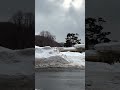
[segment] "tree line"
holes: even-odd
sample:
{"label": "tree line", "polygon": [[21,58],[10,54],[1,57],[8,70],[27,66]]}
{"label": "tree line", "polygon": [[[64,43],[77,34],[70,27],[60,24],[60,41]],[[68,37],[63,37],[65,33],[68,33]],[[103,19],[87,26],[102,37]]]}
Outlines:
{"label": "tree line", "polygon": [[30,12],[24,13],[21,11],[16,12],[7,22],[0,22],[0,46],[6,47],[12,49],[21,49],[34,47],[34,45],[35,35],[34,37],[35,29],[34,14]]}
{"label": "tree line", "polygon": [[61,45],[56,41],[55,40],[55,36],[50,33],[51,32],[46,31],[42,31],[41,33],[40,31],[40,34],[35,36],[35,45],[42,47],[47,46],[56,47],[60,47]]}
{"label": "tree line", "polygon": [[[47,31],[43,31],[38,35],[35,36],[35,18],[34,14],[30,12],[24,13],[22,11],[18,11],[7,21],[9,22],[0,22],[0,46],[1,46],[13,49],[17,49],[30,48],[35,46],[33,45],[44,46],[48,45],[51,46],[61,46],[70,47],[76,44],[80,44],[81,39],[78,38],[79,35],[76,33],[68,33],[65,38],[66,42],[62,43],[58,43],[55,38],[55,36],[51,34],[51,33]],[[86,49],[87,49],[91,48],[89,46],[97,44],[103,42],[109,42],[112,41],[108,38],[106,37],[111,33],[109,32],[103,32],[103,25],[106,21],[102,18],[92,18],[90,17],[85,19],[85,39]]]}
{"label": "tree line", "polygon": [[[89,49],[91,49],[91,45],[93,50],[94,45],[100,43],[104,43],[112,41],[107,37],[107,36],[111,34],[111,32],[104,32],[103,29],[104,29],[103,25],[106,21],[102,18],[101,17],[97,18],[93,18],[89,17],[90,18],[86,18],[85,21],[85,42],[86,50]],[[71,47],[76,44],[81,44],[81,39],[78,38],[79,34],[77,33],[68,33],[66,36],[65,41],[66,39],[65,43],[59,45],[60,44],[52,45],[54,41],[55,42],[56,42],[54,36],[50,34],[50,31],[49,34],[45,34],[48,35],[48,36],[46,36],[42,34],[46,32],[43,32],[39,35],[41,36],[36,36],[35,44],[41,46],[49,45],[52,46],[56,46],[56,45],[60,46],[61,45],[65,47]],[[52,37],[50,40],[49,36],[51,37]],[[45,38],[47,39],[42,39]]]}
{"label": "tree line", "polygon": [[79,36],[76,32],[76,34],[72,33],[69,33],[67,34],[65,40],[67,41],[65,43],[61,43],[56,41],[56,37],[53,35],[48,31],[41,31],[40,34],[35,36],[35,45],[42,47],[45,46],[58,47],[64,47],[62,46],[67,47],[71,47],[76,44],[80,44],[81,43],[80,40],[82,39],[78,39],[78,35]]}

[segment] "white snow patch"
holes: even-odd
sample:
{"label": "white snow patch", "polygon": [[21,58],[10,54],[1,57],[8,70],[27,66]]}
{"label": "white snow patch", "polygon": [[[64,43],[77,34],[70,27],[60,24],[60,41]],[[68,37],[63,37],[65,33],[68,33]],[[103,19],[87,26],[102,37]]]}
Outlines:
{"label": "white snow patch", "polygon": [[68,51],[73,51],[77,49],[74,47],[64,47],[63,50]]}
{"label": "white snow patch", "polygon": [[120,53],[120,42],[111,42],[109,43],[103,43],[97,44],[93,47],[98,51],[109,51],[116,52]]}
{"label": "white snow patch", "polygon": [[[32,75],[34,71],[33,68],[35,66],[33,65],[34,59],[34,49],[30,48],[21,50],[11,50],[6,48],[0,47],[0,75],[5,75],[3,74],[8,75]],[[31,67],[32,65],[33,67]]]}
{"label": "white snow patch", "polygon": [[85,44],[77,44],[73,46],[76,48],[85,48]]}
{"label": "white snow patch", "polygon": [[36,46],[35,49],[35,58],[48,58],[52,56],[57,56],[59,54],[59,50],[55,47],[54,48],[48,47],[40,47]]}
{"label": "white snow patch", "polygon": [[[42,58],[49,58],[53,56],[57,56],[62,58],[69,62],[70,65],[75,66],[76,65],[81,66],[85,66],[85,53],[83,52],[84,53],[74,52],[60,52],[58,48],[59,47],[49,47],[48,49],[48,45],[46,50],[46,47],[41,47],[35,46],[35,56],[36,60],[41,60]],[[69,47],[69,49],[74,49],[74,47]],[[65,47],[64,49],[66,49]],[[48,60],[50,59],[46,59]]]}
{"label": "white snow patch", "polygon": [[85,53],[71,52],[60,52],[60,56],[61,56],[69,62],[74,65],[85,66]]}

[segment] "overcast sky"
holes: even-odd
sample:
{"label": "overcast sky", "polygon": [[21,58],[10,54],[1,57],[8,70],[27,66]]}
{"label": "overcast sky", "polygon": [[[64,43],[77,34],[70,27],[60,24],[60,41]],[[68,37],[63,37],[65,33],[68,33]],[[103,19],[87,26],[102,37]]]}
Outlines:
{"label": "overcast sky", "polygon": [[86,0],[86,6],[85,11],[86,13],[86,17],[101,17],[107,21],[104,25],[104,31],[110,31],[111,33],[111,35],[109,37],[113,40],[119,40],[120,38],[120,11],[119,13],[120,7],[120,0]]}
{"label": "overcast sky", "polygon": [[56,41],[61,42],[65,42],[65,38],[68,32],[69,33],[78,33],[82,43],[86,42],[85,41],[85,1],[83,0],[35,0],[35,34],[39,34],[40,32],[44,30],[45,32],[46,30],[48,31],[54,35],[56,36]]}
{"label": "overcast sky", "polygon": [[35,8],[35,0],[0,0],[0,22],[4,21],[8,21],[8,20],[12,15],[20,10],[24,12],[33,12],[34,14]]}

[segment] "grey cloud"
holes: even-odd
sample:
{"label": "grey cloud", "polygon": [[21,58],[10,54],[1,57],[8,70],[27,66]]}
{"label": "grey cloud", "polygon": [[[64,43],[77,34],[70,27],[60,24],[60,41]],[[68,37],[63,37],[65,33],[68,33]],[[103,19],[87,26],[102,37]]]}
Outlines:
{"label": "grey cloud", "polygon": [[[85,15],[84,4],[83,6],[80,10],[76,11],[72,6],[70,9],[71,10],[65,11],[63,7],[61,7],[61,5],[63,1],[64,0],[53,0],[53,2],[51,2],[48,0],[43,0],[45,1],[40,0],[36,1],[36,6],[35,10],[36,16],[35,23],[36,21],[36,31],[35,31],[37,35],[40,31],[45,30],[47,30],[51,32],[52,34],[56,35],[57,41],[64,41],[67,34],[68,33],[70,32],[77,33],[79,34],[81,39],[82,39],[82,42],[85,42],[85,27],[84,29],[85,25],[84,26],[85,22]],[[59,2],[56,2],[57,1]]]}

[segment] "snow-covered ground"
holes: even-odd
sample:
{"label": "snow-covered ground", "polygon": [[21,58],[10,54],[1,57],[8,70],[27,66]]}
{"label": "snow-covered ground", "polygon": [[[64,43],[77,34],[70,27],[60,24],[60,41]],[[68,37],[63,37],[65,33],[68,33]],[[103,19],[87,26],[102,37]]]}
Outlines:
{"label": "snow-covered ground", "polygon": [[31,48],[20,50],[13,50],[2,47],[0,47],[0,84],[3,86],[0,86],[0,88],[7,88],[6,85],[11,88],[13,88],[14,86],[14,88],[23,86],[28,88],[33,87],[32,84],[32,83],[34,80],[34,52],[35,52],[33,47],[33,49]]}
{"label": "snow-covered ground", "polygon": [[[86,87],[87,90],[119,90],[120,88],[120,63],[115,63],[111,65],[106,63],[98,62],[90,62],[86,61]],[[86,53],[86,58],[94,60],[97,60],[100,54],[99,52],[113,53],[112,54],[114,53],[115,57],[114,58],[117,56],[115,54],[119,55],[120,51],[120,42],[111,42],[109,43],[103,43],[95,45],[95,50],[87,50]],[[107,53],[106,56],[104,57],[107,57]],[[90,58],[91,57],[93,58]]]}
{"label": "snow-covered ground", "polygon": [[[71,51],[64,52],[60,52],[58,47],[48,47],[50,46],[41,47],[35,46],[35,59],[36,61],[34,62],[39,62],[41,63],[36,63],[37,68],[38,67],[42,64],[43,66],[44,64],[40,62],[45,61],[50,63],[47,63],[47,66],[50,66],[52,63],[52,66],[56,66],[56,67],[59,66],[64,67],[69,66],[73,66],[84,67],[85,65],[85,52],[82,53],[78,52],[69,52]],[[68,49],[72,49],[75,47],[70,47],[72,48],[68,47],[70,48]],[[62,63],[65,62],[67,63]],[[66,47],[65,49],[67,49]],[[58,63],[56,62],[60,62]],[[57,65],[55,64],[57,63]]]}
{"label": "snow-covered ground", "polygon": [[118,53],[120,54],[120,42],[110,42],[108,43],[103,43],[97,44],[93,47],[98,51],[102,51],[103,52],[108,51]]}
{"label": "snow-covered ground", "polygon": [[77,44],[73,46],[76,48],[85,48],[85,44]]}
{"label": "snow-covered ground", "polygon": [[27,74],[31,75],[33,72],[33,67],[30,67],[35,65],[33,65],[34,61],[34,49],[28,48],[29,49],[19,50],[11,50],[6,48],[0,47],[0,74],[13,75],[20,75],[18,74],[23,75],[29,75]]}
{"label": "snow-covered ground", "polygon": [[[106,63],[98,62],[87,62],[86,60],[86,66],[87,64],[86,68],[88,71],[95,72],[120,72],[120,63],[116,63],[112,65]],[[89,67],[89,68],[88,69],[88,67]]]}
{"label": "snow-covered ground", "polygon": [[119,90],[120,88],[120,63],[116,63],[112,65],[106,64],[108,63],[94,62],[86,62],[86,78],[85,76],[86,80],[86,89],[89,90]]}

